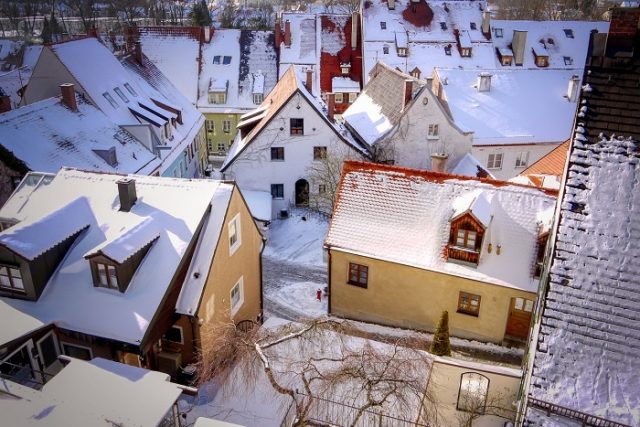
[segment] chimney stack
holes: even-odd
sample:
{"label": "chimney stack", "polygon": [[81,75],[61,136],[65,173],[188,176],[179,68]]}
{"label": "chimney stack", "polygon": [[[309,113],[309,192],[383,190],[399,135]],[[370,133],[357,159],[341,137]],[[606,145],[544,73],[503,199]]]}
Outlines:
{"label": "chimney stack", "polygon": [[483,35],[488,39],[492,38],[491,37],[491,33],[490,24],[491,16],[490,11],[487,9],[483,11],[482,16],[482,23],[481,28]]}
{"label": "chimney stack", "polygon": [[4,113],[10,111],[12,107],[11,103],[11,99],[9,95],[5,94],[3,90],[0,87],[0,113]]}
{"label": "chimney stack", "polygon": [[142,50],[141,42],[140,41],[136,41],[134,45],[134,52],[135,60],[141,65],[143,65]]}
{"label": "chimney stack", "polygon": [[116,182],[118,189],[120,205],[120,211],[125,212],[129,212],[137,200],[136,188],[134,179],[125,177],[121,179]]}
{"label": "chimney stack", "polygon": [[279,50],[282,39],[281,26],[280,17],[276,15],[275,26],[275,45],[277,50]]}
{"label": "chimney stack", "polygon": [[74,84],[69,83],[65,83],[60,85],[62,101],[69,109],[73,111],[77,111],[77,100],[75,92]]}
{"label": "chimney stack", "polygon": [[204,42],[206,43],[210,43],[211,39],[212,32],[212,28],[209,26],[205,26],[204,28],[203,26],[204,38]]}
{"label": "chimney stack", "polygon": [[391,10],[395,10],[395,0],[387,0],[388,5],[388,9]]}
{"label": "chimney stack", "polygon": [[572,76],[569,81],[567,92],[567,97],[570,103],[571,102],[575,102],[577,100],[579,89],[578,91],[580,80],[578,75],[572,75]]}
{"label": "chimney stack", "polygon": [[310,94],[313,94],[313,70],[307,68],[306,73],[306,77],[305,86],[307,90],[308,90]]}
{"label": "chimney stack", "polygon": [[483,72],[478,75],[477,88],[478,92],[489,92],[491,88],[491,79],[492,75],[487,72]]}
{"label": "chimney stack", "polygon": [[444,153],[435,153],[431,155],[431,171],[442,173],[446,172],[446,168],[448,157],[448,155]]}
{"label": "chimney stack", "polygon": [[352,21],[351,26],[352,26],[351,33],[351,49],[354,50],[357,48],[358,42],[358,31],[359,15],[357,11],[353,11],[351,17]]}
{"label": "chimney stack", "polygon": [[291,24],[290,20],[286,20],[285,23],[285,29],[284,40],[286,48],[291,46]]}
{"label": "chimney stack", "polygon": [[328,107],[327,115],[330,121],[333,121],[334,117],[335,107],[335,94],[331,93],[329,95],[328,93],[327,109]]}
{"label": "chimney stack", "polygon": [[404,83],[404,98],[403,109],[409,104],[412,99],[413,91],[413,84],[412,80],[405,80]]}
{"label": "chimney stack", "polygon": [[512,50],[514,54],[514,61],[516,66],[523,66],[525,46],[526,46],[527,31],[518,30],[514,30],[513,35],[512,46]]}

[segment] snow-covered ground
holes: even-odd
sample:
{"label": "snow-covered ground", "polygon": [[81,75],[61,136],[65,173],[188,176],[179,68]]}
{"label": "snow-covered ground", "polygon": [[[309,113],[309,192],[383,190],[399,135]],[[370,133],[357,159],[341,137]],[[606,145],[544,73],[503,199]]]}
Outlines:
{"label": "snow-covered ground", "polygon": [[274,260],[283,260],[290,263],[323,268],[326,264],[323,259],[323,242],[328,230],[328,220],[324,217],[317,214],[310,214],[302,210],[294,211],[289,219],[274,220],[271,224],[264,256]]}

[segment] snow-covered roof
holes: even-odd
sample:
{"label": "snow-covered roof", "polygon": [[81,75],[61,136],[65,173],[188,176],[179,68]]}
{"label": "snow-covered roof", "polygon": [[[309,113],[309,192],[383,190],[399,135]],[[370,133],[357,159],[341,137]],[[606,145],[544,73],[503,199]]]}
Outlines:
{"label": "snow-covered roof", "polygon": [[359,83],[347,77],[338,76],[331,79],[332,85],[332,92],[355,93],[360,93],[360,87]]}
{"label": "snow-covered roof", "polygon": [[[580,105],[587,107],[577,115],[575,130],[568,154],[569,158],[555,231],[547,287],[543,289],[541,309],[536,316],[540,319],[532,345],[530,386],[527,394],[534,399],[607,419],[615,423],[632,426],[640,425],[640,357],[640,311],[636,302],[640,300],[640,268],[637,261],[640,254],[637,232],[640,227],[640,202],[638,198],[640,177],[640,122],[632,116],[640,110],[639,59],[605,58],[595,53],[584,77],[591,90],[582,90]],[[536,405],[530,401],[525,418],[551,424],[549,411],[534,414]]]}
{"label": "snow-covered roof", "polygon": [[455,175],[472,176],[483,178],[495,178],[490,171],[485,168],[472,154],[466,153],[453,169],[450,172]]}
{"label": "snow-covered roof", "polygon": [[[366,153],[366,149],[359,144],[342,124],[332,121],[327,118],[327,108],[323,101],[312,95],[306,88],[302,82],[304,72],[299,68],[291,66],[289,70],[278,82],[269,95],[255,112],[263,117],[258,122],[246,136],[242,137],[240,132],[236,135],[236,139],[231,146],[220,171],[225,170],[253,140],[289,100],[297,93],[301,94],[324,121],[344,142],[360,152]],[[244,120],[249,121],[246,114]]]}
{"label": "snow-covered roof", "polygon": [[[593,29],[603,33],[608,32],[610,22],[602,21],[537,21],[515,20],[491,20],[492,34],[492,43],[495,48],[511,50],[514,30],[526,31],[526,41],[524,51],[524,64],[517,68],[528,68],[533,69],[537,68],[532,50],[536,51],[540,55],[549,56],[549,69],[565,69],[580,70],[584,69],[589,43],[590,34]],[[516,68],[515,64],[503,67],[497,64],[495,68]]]}
{"label": "snow-covered roof", "polygon": [[0,89],[7,95],[11,96],[12,108],[16,108],[19,104],[21,100],[21,91],[29,82],[32,72],[32,67],[26,66],[22,66],[5,73],[0,74]]}
{"label": "snow-covered roof", "polygon": [[569,101],[566,96],[569,83],[576,71],[568,70],[498,70],[492,71],[490,91],[481,91],[477,89],[478,72],[473,70],[438,70],[437,70],[444,98],[454,121],[462,130],[474,132],[473,145],[480,145],[542,143],[561,143],[570,137],[573,120],[577,107],[577,101]]}
{"label": "snow-covered roof", "polygon": [[273,197],[269,192],[249,190],[243,190],[242,194],[252,215],[256,220],[267,221],[271,221],[272,203]]}
{"label": "snow-covered roof", "polygon": [[141,219],[138,223],[134,223],[120,230],[120,234],[111,240],[107,240],[97,246],[85,254],[84,258],[89,258],[96,255],[101,254],[120,264],[124,263],[127,259],[134,255],[160,237],[160,231],[157,223],[147,216],[146,218]]}
{"label": "snow-covered roof", "polygon": [[15,426],[53,427],[64,425],[107,427],[115,425],[140,426],[156,426],[162,421],[182,393],[182,389],[169,381],[169,375],[99,358],[89,361],[74,359],[43,386],[41,390],[36,390],[5,380],[0,383],[0,411],[3,415],[3,422]]}
{"label": "snow-covered roof", "polygon": [[[344,167],[343,178],[325,245],[335,249],[476,280],[533,292],[537,290],[538,280],[532,278],[532,268],[537,248],[536,244],[542,213],[553,212],[556,197],[537,190],[493,180],[483,180],[359,162],[347,162]],[[487,224],[483,242],[483,249],[489,244],[503,248],[500,254],[482,249],[477,268],[445,261],[444,254],[450,232],[450,222],[455,216],[460,204],[472,210],[477,219]]]}
{"label": "snow-covered roof", "polygon": [[367,143],[371,145],[381,138],[399,122],[405,108],[404,86],[406,81],[412,81],[414,95],[425,83],[394,69],[381,62],[371,71],[373,77],[356,100],[343,114],[343,118],[350,127]]}
{"label": "snow-covered roof", "polygon": [[[65,329],[139,345],[142,340],[167,291],[173,277],[199,225],[221,186],[217,181],[198,181],[133,175],[138,200],[128,213],[119,211],[117,182],[123,176],[62,169],[48,185],[40,186],[21,199],[22,203],[18,206],[10,200],[0,212],[0,217],[18,220],[19,224],[0,234],[0,238],[12,234],[15,230],[28,229],[44,222],[47,216],[57,218],[61,212],[67,215],[65,219],[75,230],[89,218],[89,226],[79,236],[47,283],[45,290],[36,302],[0,297],[0,318],[18,321],[13,314],[17,311],[44,324],[53,323]],[[125,292],[94,287],[89,261],[83,257],[97,248],[103,248],[118,259],[127,255],[128,244],[148,239],[126,239],[121,232],[140,224],[141,218],[154,225],[160,234],[138,267]],[[46,247],[54,240],[51,231],[34,240]],[[89,211],[74,209],[70,212],[69,204],[79,198]]]}
{"label": "snow-covered roof", "polygon": [[[77,96],[77,111],[72,111],[57,98],[52,98],[37,102],[0,115],[0,144],[23,162],[31,170],[54,173],[64,166],[107,172],[128,173],[150,173],[159,166],[160,160],[147,148],[126,131],[121,128],[101,111]],[[99,155],[113,149],[116,163],[108,161],[112,156]]]}
{"label": "snow-covered roof", "polygon": [[190,31],[174,33],[176,29],[172,26],[169,31],[162,27],[152,27],[139,29],[139,37],[144,55],[158,67],[161,71],[192,104],[196,103],[198,95],[198,83],[200,48],[200,40],[192,36]]}
{"label": "snow-covered roof", "polygon": [[319,69],[320,49],[320,40],[321,26],[317,24],[316,15],[303,13],[282,13],[281,23],[283,32],[287,21],[289,21],[291,30],[291,46],[286,46],[283,41],[280,50],[280,75],[283,76],[291,65],[317,65]]}
{"label": "snow-covered roof", "polygon": [[[202,44],[202,67],[200,75],[199,94],[197,105],[200,110],[206,113],[226,112],[231,113],[244,112],[255,107],[253,95],[260,93],[266,96],[269,91],[275,86],[277,79],[276,54],[274,44],[274,33],[270,31],[255,31],[228,29],[219,29],[214,32],[210,42]],[[226,91],[226,102],[222,104],[209,103],[209,91],[221,92]]]}

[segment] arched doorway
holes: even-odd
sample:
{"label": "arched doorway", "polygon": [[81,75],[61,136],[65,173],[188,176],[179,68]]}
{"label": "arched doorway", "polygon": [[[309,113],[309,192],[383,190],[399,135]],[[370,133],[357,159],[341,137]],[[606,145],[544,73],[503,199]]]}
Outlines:
{"label": "arched doorway", "polygon": [[296,206],[309,206],[309,184],[307,180],[303,179],[299,179],[295,184],[295,202]]}

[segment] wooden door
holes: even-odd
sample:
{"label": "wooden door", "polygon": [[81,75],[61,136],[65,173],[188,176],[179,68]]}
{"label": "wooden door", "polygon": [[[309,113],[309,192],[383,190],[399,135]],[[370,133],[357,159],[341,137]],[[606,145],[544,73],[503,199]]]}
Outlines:
{"label": "wooden door", "polygon": [[533,301],[523,298],[517,297],[511,299],[510,308],[505,335],[509,337],[523,340],[527,340],[533,309]]}

